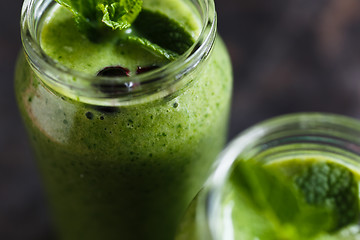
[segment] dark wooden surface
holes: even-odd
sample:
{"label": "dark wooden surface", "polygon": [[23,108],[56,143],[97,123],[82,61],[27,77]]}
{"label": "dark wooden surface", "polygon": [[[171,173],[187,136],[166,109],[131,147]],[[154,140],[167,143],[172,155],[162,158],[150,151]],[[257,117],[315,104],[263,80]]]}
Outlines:
{"label": "dark wooden surface", "polygon": [[[255,123],[273,116],[292,112],[307,111],[317,111],[337,113],[360,118],[360,1],[353,0],[216,0],[219,22],[219,31],[228,46],[234,69],[234,92],[229,137],[232,138],[242,130]],[[0,97],[1,110],[0,121],[0,240],[32,240],[51,239],[51,227],[41,185],[16,105],[13,92],[13,72],[16,56],[20,48],[19,24],[21,0],[7,1],[1,0],[0,5],[1,12],[0,17],[1,26],[0,37],[0,72],[1,76]]]}

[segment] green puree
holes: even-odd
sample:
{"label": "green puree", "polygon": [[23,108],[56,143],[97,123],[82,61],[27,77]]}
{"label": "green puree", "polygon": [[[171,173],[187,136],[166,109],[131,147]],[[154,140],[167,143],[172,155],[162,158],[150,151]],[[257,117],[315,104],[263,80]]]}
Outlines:
{"label": "green puree", "polygon": [[[230,189],[223,202],[223,209],[231,209],[231,214],[223,214],[224,222],[231,220],[234,234],[234,239],[249,240],[257,239],[262,240],[268,240],[289,239],[293,240],[308,239],[317,240],[358,239],[360,230],[358,225],[359,217],[359,182],[360,176],[358,172],[345,166],[339,162],[323,157],[316,156],[312,157],[305,157],[282,159],[267,163],[264,169],[256,173],[263,176],[254,175],[261,186],[257,185],[238,191],[240,185],[245,186],[251,186],[239,182],[239,174],[244,174],[235,169],[226,188]],[[282,176],[276,181],[264,176],[268,173],[262,171],[266,171]],[[294,203],[292,196],[299,196],[300,205]],[[255,181],[248,176],[242,177],[243,181]],[[293,195],[286,190],[289,185],[292,189]],[[262,186],[262,190],[255,190]],[[262,195],[255,193],[260,191]],[[266,195],[265,199],[260,197]]]}
{"label": "green puree", "polygon": [[[33,146],[37,155],[38,165],[42,173],[54,214],[54,221],[62,239],[71,240],[125,239],[129,240],[164,239],[172,239],[177,225],[190,201],[198,191],[208,175],[210,167],[225,143],[232,80],[230,62],[222,40],[218,38],[210,56],[192,76],[194,80],[191,85],[181,90],[174,96],[131,106],[108,108],[90,105],[70,99],[46,87],[41,78],[32,71],[24,56],[20,56],[17,67],[15,86],[17,100]],[[106,41],[95,43],[88,40],[78,32],[70,13],[61,6],[49,10],[45,18],[40,37],[43,50],[53,59],[72,69],[95,75],[104,67],[120,65],[129,69],[132,75],[138,66],[161,65],[168,63],[167,59],[135,45],[120,45],[111,37]],[[196,39],[200,31],[200,22],[193,10],[180,0],[145,0],[144,5],[147,9],[158,10],[179,22]]]}

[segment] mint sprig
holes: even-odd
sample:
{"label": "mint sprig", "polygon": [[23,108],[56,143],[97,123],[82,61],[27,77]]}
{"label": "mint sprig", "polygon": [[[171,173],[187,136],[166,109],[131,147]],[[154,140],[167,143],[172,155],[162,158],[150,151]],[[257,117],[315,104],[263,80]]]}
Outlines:
{"label": "mint sprig", "polygon": [[[236,204],[241,205],[245,215],[250,216],[255,214],[263,219],[266,224],[264,226],[270,239],[290,239],[294,240],[307,239],[311,239],[331,230],[335,224],[331,210],[325,207],[309,205],[304,199],[302,195],[297,189],[294,183],[290,181],[280,172],[268,169],[258,164],[251,161],[239,161],[231,177],[231,181],[234,188],[236,199]],[[258,222],[248,222],[244,229],[252,234],[262,234],[257,231],[251,229],[259,228]],[[235,223],[238,220],[234,219]]]}
{"label": "mint sprig", "polygon": [[101,3],[96,6],[103,12],[103,16],[102,21],[108,26],[115,30],[116,29],[122,30],[123,29],[129,28],[140,12],[142,8],[143,0],[122,0],[124,1],[119,1],[109,4],[105,4]]}
{"label": "mint sprig", "polygon": [[301,172],[296,175],[294,181],[308,204],[315,206],[324,206],[331,211],[334,224],[332,231],[336,231],[348,225],[356,223],[359,219],[359,191],[357,182],[352,172],[345,167],[336,163],[328,162],[316,162],[308,166]]}
{"label": "mint sprig", "polygon": [[147,38],[139,36],[133,35],[129,35],[128,37],[123,40],[124,41],[140,45],[141,46],[158,55],[162,56],[171,61],[175,59],[180,55],[170,50],[168,50],[148,40]]}
{"label": "mint sprig", "polygon": [[182,54],[191,47],[194,42],[192,36],[177,22],[171,19],[165,15],[159,12],[156,12],[145,9],[143,9],[134,22],[132,27],[144,38],[148,39],[150,42],[155,43],[161,47],[169,50],[178,54]]}
{"label": "mint sprig", "polygon": [[[80,31],[84,33],[89,39],[95,42],[105,36],[109,36],[108,29],[118,30],[120,34],[110,34],[117,36],[120,42],[129,42],[143,47],[156,54],[164,57],[169,60],[173,60],[190,48],[194,41],[192,37],[178,22],[159,12],[150,11],[146,9],[142,9],[143,0],[55,0],[60,4],[72,11]],[[129,28],[130,31],[121,31]]]}
{"label": "mint sprig", "polygon": [[129,28],[140,12],[141,11],[143,0],[55,0],[55,1],[69,9],[73,13],[80,30],[86,34],[90,39],[94,39],[99,32],[99,30],[107,26],[114,30],[116,29],[121,30]]}

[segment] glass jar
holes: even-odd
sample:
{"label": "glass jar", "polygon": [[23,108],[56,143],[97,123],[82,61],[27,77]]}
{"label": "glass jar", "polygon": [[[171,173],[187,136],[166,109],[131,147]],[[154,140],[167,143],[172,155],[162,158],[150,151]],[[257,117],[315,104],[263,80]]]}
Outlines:
{"label": "glass jar", "polygon": [[[207,181],[204,188],[198,195],[189,208],[178,231],[177,240],[187,239],[228,240],[248,239],[242,235],[241,228],[246,229],[246,226],[239,226],[235,217],[241,217],[240,207],[235,204],[231,207],[228,201],[230,195],[235,191],[229,183],[230,177],[239,161],[253,160],[264,165],[269,165],[288,161],[288,163],[295,159],[303,162],[310,159],[314,160],[334,162],[347,168],[357,175],[357,181],[360,174],[360,121],[337,115],[314,113],[298,113],[274,118],[256,125],[245,131],[232,141],[220,155],[216,163],[212,174]],[[356,239],[360,234],[360,227],[356,225],[339,232],[335,239]],[[246,222],[252,226],[256,223],[243,219],[242,223]],[[251,239],[264,239],[253,235]],[[277,167],[282,165],[274,165]]]}
{"label": "glass jar", "polygon": [[189,50],[174,61],[159,69],[137,76],[112,78],[91,76],[65,67],[47,56],[39,44],[44,15],[57,3],[51,0],[25,0],[22,11],[21,32],[24,51],[20,53],[16,67],[15,88],[18,105],[37,159],[47,192],[60,239],[166,239],[172,239],[177,225],[190,202],[208,176],[212,163],[225,144],[232,84],[231,64],[224,44],[216,33],[216,14],[213,0],[200,0],[186,1],[198,14],[202,24],[200,36]]}

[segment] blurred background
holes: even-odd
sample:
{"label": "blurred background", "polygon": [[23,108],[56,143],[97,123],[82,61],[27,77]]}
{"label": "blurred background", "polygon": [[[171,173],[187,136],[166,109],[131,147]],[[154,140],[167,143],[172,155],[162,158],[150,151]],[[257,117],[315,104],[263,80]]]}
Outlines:
{"label": "blurred background", "polygon": [[[338,113],[360,118],[360,0],[216,0],[219,21],[219,31],[227,45],[232,59],[234,71],[234,91],[229,136],[229,140],[246,128],[262,120],[282,114],[303,111],[316,111]],[[19,23],[22,0],[2,1],[0,3],[2,29],[0,33],[0,73],[3,80],[0,90],[1,115],[0,120],[0,240],[35,240],[50,239],[53,234],[41,183],[37,174],[35,165],[14,99],[13,86],[13,74],[17,53],[21,48]]]}

